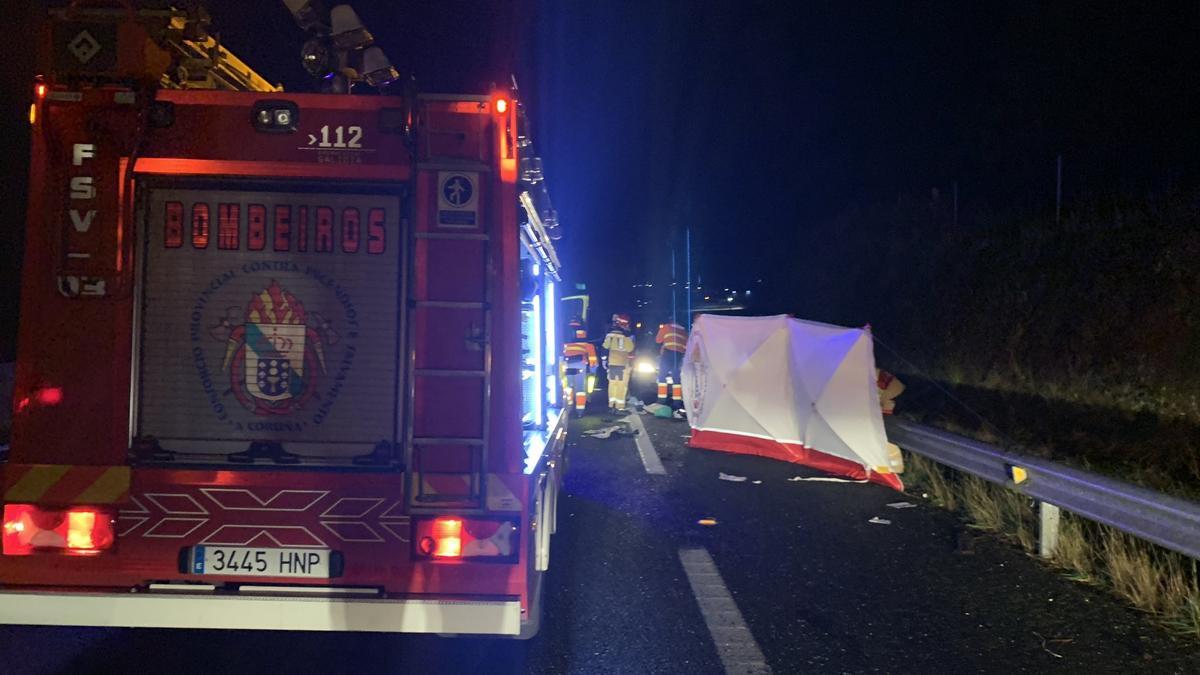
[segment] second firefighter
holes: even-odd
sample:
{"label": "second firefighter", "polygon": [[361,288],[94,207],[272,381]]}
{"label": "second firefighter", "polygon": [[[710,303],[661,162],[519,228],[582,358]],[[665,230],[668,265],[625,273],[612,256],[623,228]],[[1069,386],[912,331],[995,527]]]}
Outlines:
{"label": "second firefighter", "polygon": [[623,314],[614,314],[612,328],[605,338],[602,347],[608,351],[606,364],[608,384],[609,409],[625,410],[629,382],[631,375],[635,345],[630,329],[630,318]]}

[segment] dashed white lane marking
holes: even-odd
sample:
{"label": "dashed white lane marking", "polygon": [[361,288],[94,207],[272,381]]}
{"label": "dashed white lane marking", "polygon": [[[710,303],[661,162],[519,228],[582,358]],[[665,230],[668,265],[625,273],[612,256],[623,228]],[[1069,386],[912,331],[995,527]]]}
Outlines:
{"label": "dashed white lane marking", "polygon": [[634,429],[638,432],[634,437],[641,460],[648,474],[666,475],[666,471],[648,435],[640,416],[636,411],[626,417]]}
{"label": "dashed white lane marking", "polygon": [[679,557],[725,670],[727,674],[767,675],[771,672],[759,647],[745,623],[741,613],[725,585],[709,552],[703,548],[684,548],[679,550]]}

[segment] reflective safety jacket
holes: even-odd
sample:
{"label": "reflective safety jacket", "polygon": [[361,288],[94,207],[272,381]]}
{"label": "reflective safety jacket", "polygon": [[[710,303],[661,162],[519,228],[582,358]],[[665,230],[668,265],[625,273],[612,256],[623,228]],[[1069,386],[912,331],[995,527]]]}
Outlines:
{"label": "reflective safety jacket", "polygon": [[681,325],[673,323],[669,323],[660,325],[655,339],[656,343],[662,345],[661,350],[664,353],[668,351],[683,353],[686,351],[686,346],[688,337],[686,329]]}
{"label": "reflective safety jacket", "polygon": [[608,365],[622,367],[628,365],[634,350],[634,338],[618,331],[612,331],[607,334],[602,346],[608,350]]}
{"label": "reflective safety jacket", "polygon": [[877,379],[876,383],[879,394],[882,412],[885,414],[893,414],[896,404],[895,399],[905,391],[905,385],[891,373],[876,367]]}
{"label": "reflective safety jacket", "polygon": [[595,347],[593,344],[586,342],[572,342],[564,345],[563,350],[563,356],[568,359],[575,357],[586,357],[587,361],[590,366],[594,367],[598,364],[598,360]]}

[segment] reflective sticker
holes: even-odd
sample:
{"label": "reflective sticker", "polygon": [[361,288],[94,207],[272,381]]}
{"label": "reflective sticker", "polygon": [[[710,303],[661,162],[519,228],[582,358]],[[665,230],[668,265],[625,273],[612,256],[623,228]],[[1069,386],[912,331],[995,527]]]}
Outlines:
{"label": "reflective sticker", "polygon": [[29,468],[26,473],[6,490],[4,497],[5,502],[33,502],[39,498],[64,475],[69,471],[70,467],[62,465],[37,465]]}
{"label": "reflective sticker", "polygon": [[86,64],[100,52],[101,46],[99,42],[94,38],[90,32],[86,30],[82,30],[68,43],[67,48],[70,53],[82,64]]}
{"label": "reflective sticker", "polygon": [[494,511],[520,511],[521,503],[514,493],[514,486],[507,485],[507,481],[524,481],[525,477],[520,474],[511,475],[507,474],[489,474],[487,484],[487,509]]}
{"label": "reflective sticker", "polygon": [[12,465],[8,470],[8,485],[2,496],[5,502],[40,502],[56,504],[111,504],[125,502],[128,498],[131,471],[128,466]]}

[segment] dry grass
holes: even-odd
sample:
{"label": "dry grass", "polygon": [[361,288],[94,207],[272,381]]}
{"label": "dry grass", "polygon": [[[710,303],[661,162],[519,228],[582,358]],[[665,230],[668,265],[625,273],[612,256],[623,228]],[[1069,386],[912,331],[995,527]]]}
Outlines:
{"label": "dry grass", "polygon": [[956,491],[946,476],[946,469],[937,463],[918,455],[904,452],[905,480],[922,487],[932,501],[936,504],[952,511],[957,511],[959,503]]}
{"label": "dry grass", "polygon": [[1017,492],[1000,487],[973,476],[961,476],[957,484],[964,510],[975,527],[1001,534],[1017,543],[1027,552],[1035,552],[1038,547],[1036,514],[1031,500]]}
{"label": "dry grass", "polygon": [[1192,594],[1180,608],[1180,615],[1173,619],[1166,619],[1165,623],[1174,630],[1180,633],[1195,636],[1200,636],[1200,594]]}
{"label": "dry grass", "polygon": [[1003,506],[995,496],[987,482],[974,476],[967,475],[961,477],[958,487],[962,496],[963,508],[975,527],[986,530],[998,532],[1003,531]]}
{"label": "dry grass", "polygon": [[1135,540],[1120,532],[1109,531],[1104,533],[1099,544],[1107,578],[1116,592],[1138,607],[1151,612],[1159,611],[1164,603],[1162,580],[1156,569],[1148,549]]}
{"label": "dry grass", "polygon": [[1200,637],[1200,582],[1197,577],[1196,562],[1109,528],[1103,528],[1100,546],[1107,580],[1116,592],[1140,609],[1154,615],[1176,630]]}
{"label": "dry grass", "polygon": [[[1125,534],[1110,527],[1090,522],[1064,512],[1061,519],[1058,546],[1052,563],[1066,570],[1073,579],[1105,586],[1137,608],[1153,616],[1173,631],[1200,639],[1200,575],[1197,561]],[[1027,497],[1013,490],[948,469],[920,456],[906,454],[906,480],[926,492],[931,500],[947,509],[959,511],[971,521],[971,526],[999,534],[1032,554],[1038,550],[1037,512],[1035,504]]]}
{"label": "dry grass", "polygon": [[1091,581],[1094,577],[1096,566],[1096,551],[1086,529],[1086,522],[1072,514],[1064,512],[1061,516],[1058,546],[1052,562],[1070,572],[1075,579],[1082,581]]}

